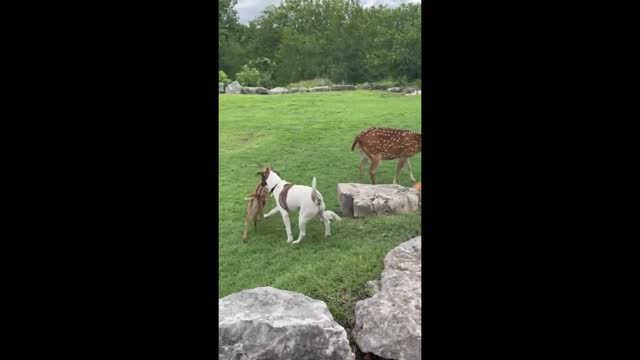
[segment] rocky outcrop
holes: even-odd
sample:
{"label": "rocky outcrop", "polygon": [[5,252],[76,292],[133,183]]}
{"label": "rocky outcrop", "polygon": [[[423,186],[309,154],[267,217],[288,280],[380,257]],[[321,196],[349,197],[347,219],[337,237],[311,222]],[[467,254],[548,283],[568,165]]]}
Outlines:
{"label": "rocky outcrop", "polygon": [[242,90],[242,94],[257,94],[266,95],[268,91],[266,88],[262,87],[243,87]]}
{"label": "rocky outcrop", "polygon": [[289,93],[289,90],[285,88],[281,87],[276,87],[278,88],[271,89],[267,91],[267,94],[271,95],[278,94],[285,94]]}
{"label": "rocky outcrop", "polygon": [[242,90],[242,86],[236,81],[233,81],[233,82],[226,86],[225,93],[228,94],[241,94]]}
{"label": "rocky outcrop", "polygon": [[219,94],[224,93],[224,87],[225,89],[224,83],[220,83],[219,81]]}
{"label": "rocky outcrop", "polygon": [[407,360],[416,360],[421,359],[421,235],[401,244],[386,255],[384,261],[384,270],[381,275],[380,289],[372,291],[376,294],[370,298],[357,302],[355,308],[355,319],[354,338],[360,350],[364,353],[371,353],[388,359]]}
{"label": "rocky outcrop", "polygon": [[349,183],[339,183],[337,186],[338,199],[343,216],[354,217],[360,217],[376,215],[383,215],[389,213],[404,213],[417,212],[419,203],[419,198],[418,193],[415,189],[404,187],[400,185],[384,184],[373,185],[369,184]]}
{"label": "rocky outcrop", "polygon": [[351,350],[345,329],[335,322],[325,303],[298,293],[267,287],[261,287],[229,295],[219,300],[219,360],[285,359],[294,360],[315,360],[320,359],[343,360],[354,360],[355,356]]}

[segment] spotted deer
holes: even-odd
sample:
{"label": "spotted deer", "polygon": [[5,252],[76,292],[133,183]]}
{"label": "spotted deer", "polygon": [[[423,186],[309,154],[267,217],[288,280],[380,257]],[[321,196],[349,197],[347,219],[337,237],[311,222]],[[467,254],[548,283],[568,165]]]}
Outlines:
{"label": "spotted deer", "polygon": [[369,172],[371,178],[372,184],[376,184],[376,170],[381,160],[391,160],[398,159],[397,168],[396,173],[393,180],[393,184],[397,184],[397,179],[402,168],[405,162],[408,164],[411,181],[416,182],[409,158],[417,153],[421,152],[421,134],[407,130],[397,129],[372,127],[355,137],[351,149],[354,150],[356,146],[359,148],[361,160],[359,165],[360,177],[360,182],[363,182],[364,167],[367,160],[371,160],[371,166]]}

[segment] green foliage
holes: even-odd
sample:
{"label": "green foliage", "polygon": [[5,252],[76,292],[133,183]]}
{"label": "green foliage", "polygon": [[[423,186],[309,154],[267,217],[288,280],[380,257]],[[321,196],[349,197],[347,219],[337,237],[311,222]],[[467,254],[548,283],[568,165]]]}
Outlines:
{"label": "green foliage", "polygon": [[235,75],[235,79],[243,86],[259,86],[260,81],[261,79],[261,75],[259,71],[255,68],[251,68],[247,65],[243,65],[241,71]]}
{"label": "green foliage", "polygon": [[[261,81],[271,81],[273,85],[281,86],[307,79],[326,78],[335,83],[359,83],[390,78],[409,83],[421,78],[421,4],[406,4],[393,8],[381,6],[365,8],[356,0],[283,0],[279,5],[267,8],[260,17],[246,25],[239,25],[226,6],[224,27],[229,32],[219,38],[220,68],[229,74],[240,72],[240,65],[246,64],[246,59],[268,58],[269,62],[248,64],[265,75]],[[267,71],[260,66],[271,64]],[[230,4],[237,0],[223,0]]]}
{"label": "green foliage", "polygon": [[226,86],[229,82],[230,84],[230,80],[224,71],[220,70],[219,71],[219,81],[220,83],[224,83]]}
{"label": "green foliage", "polygon": [[308,88],[322,86],[330,86],[335,84],[328,79],[324,78],[315,78],[317,79],[300,81],[293,83],[291,83],[286,86],[287,88],[300,87],[304,87]]}
{"label": "green foliage", "polygon": [[[369,296],[365,292],[366,281],[380,278],[384,256],[394,247],[420,233],[421,218],[415,214],[378,216],[356,219],[343,217],[343,221],[331,223],[332,236],[325,238],[323,224],[315,220],[307,223],[306,236],[298,245],[287,244],[282,218],[278,216],[259,220],[256,232],[250,224],[247,243],[242,240],[246,202],[242,199],[254,189],[259,180],[255,168],[257,162],[274,167],[284,179],[295,184],[310,185],[313,177],[317,177],[317,188],[323,196],[327,209],[340,213],[335,184],[342,182],[358,182],[359,153],[350,151],[352,140],[360,131],[372,126],[388,126],[420,131],[421,97],[401,96],[384,92],[346,91],[275,96],[249,96],[219,95],[219,196],[218,243],[219,251],[218,274],[218,296],[222,297],[241,290],[264,286],[299,292],[325,302],[338,323],[348,328],[353,328],[355,302]],[[390,183],[396,171],[396,161],[382,161],[376,170],[380,183]],[[421,179],[420,153],[410,160],[417,180]],[[400,185],[412,186],[406,165],[398,179]],[[298,236],[298,213],[292,212],[291,221],[294,238]],[[266,213],[275,206],[274,198],[270,197],[265,208]]]}

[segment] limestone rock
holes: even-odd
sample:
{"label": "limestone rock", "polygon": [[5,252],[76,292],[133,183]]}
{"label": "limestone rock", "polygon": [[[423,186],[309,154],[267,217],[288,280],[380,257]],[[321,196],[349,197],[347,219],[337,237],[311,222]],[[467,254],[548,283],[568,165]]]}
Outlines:
{"label": "limestone rock", "polygon": [[281,87],[276,87],[278,88],[271,89],[267,91],[267,94],[271,95],[276,94],[285,94],[289,93],[289,90],[285,88]]}
{"label": "limestone rock", "polygon": [[289,93],[297,93],[301,92],[303,93],[310,92],[308,91],[310,90],[305,87],[294,87],[289,89]]}
{"label": "limestone rock", "polygon": [[267,287],[262,287],[231,294],[219,300],[219,360],[287,359],[292,360],[315,360],[320,359],[343,360],[354,360],[355,356],[350,347],[345,329],[335,322],[325,303],[298,293]]}
{"label": "limestone rock", "polygon": [[384,263],[385,268],[381,275],[380,290],[370,298],[357,302],[355,308],[355,314],[356,322],[354,330],[354,335],[357,345],[363,353],[372,353],[385,358],[401,360],[414,360],[421,359],[421,235],[401,244],[392,250],[385,256]]}
{"label": "limestone rock", "polygon": [[387,91],[392,92],[401,92],[402,90],[402,88],[398,87],[392,87],[388,89],[387,90]]}
{"label": "limestone rock", "polygon": [[388,213],[404,213],[417,212],[419,203],[419,198],[418,193],[415,189],[391,184],[377,184],[339,183],[337,186],[337,193],[341,211],[344,216],[355,217],[361,217],[375,215],[382,215]]}
{"label": "limestone rock", "polygon": [[311,92],[318,92],[329,91],[332,89],[328,86],[319,86],[317,87],[313,87],[308,90]]}
{"label": "limestone rock", "polygon": [[259,94],[266,95],[267,93],[267,89],[263,87],[246,87],[242,88],[242,94]]}
{"label": "limestone rock", "polygon": [[352,90],[356,90],[356,88],[352,85],[334,85],[330,87],[331,91],[335,91]]}
{"label": "limestone rock", "polygon": [[241,94],[242,88],[242,87],[237,81],[233,81],[233,82],[226,86],[225,93],[228,94]]}

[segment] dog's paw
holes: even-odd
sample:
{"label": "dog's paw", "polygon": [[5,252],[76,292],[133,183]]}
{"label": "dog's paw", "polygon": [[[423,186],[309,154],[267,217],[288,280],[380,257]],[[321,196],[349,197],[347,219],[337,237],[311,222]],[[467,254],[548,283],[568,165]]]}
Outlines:
{"label": "dog's paw", "polygon": [[301,240],[295,240],[297,241],[293,241],[292,244],[296,244],[300,243]]}

